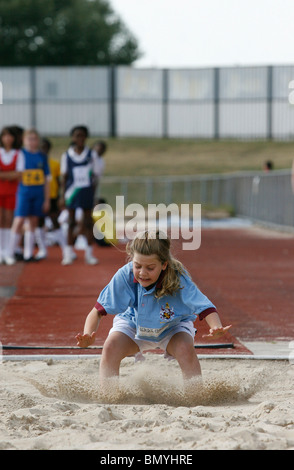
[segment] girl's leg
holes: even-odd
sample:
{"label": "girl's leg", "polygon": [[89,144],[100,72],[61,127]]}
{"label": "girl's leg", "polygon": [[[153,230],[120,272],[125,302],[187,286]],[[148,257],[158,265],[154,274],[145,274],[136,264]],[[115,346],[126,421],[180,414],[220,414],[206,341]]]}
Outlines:
{"label": "girl's leg", "polygon": [[194,348],[194,342],[192,337],[188,334],[184,332],[179,332],[174,335],[170,340],[167,346],[167,352],[177,360],[182,371],[184,379],[190,379],[194,377],[201,376],[201,369],[199,361]]}
{"label": "girl's leg", "polygon": [[34,251],[35,237],[35,230],[37,226],[38,222],[38,217],[36,216],[29,216],[27,219],[27,227],[25,231],[24,238],[24,260],[27,261],[32,260]]}
{"label": "girl's leg", "polygon": [[38,220],[38,224],[35,230],[35,237],[38,247],[38,252],[36,255],[36,259],[41,260],[41,259],[45,259],[47,256],[46,236],[45,223],[45,217],[40,217]]}
{"label": "girl's leg", "polygon": [[3,209],[3,214],[1,228],[2,226],[2,257],[5,261],[5,259],[8,255],[9,251],[10,237],[11,228],[13,221],[13,217],[14,213],[13,210],[9,209]]}
{"label": "girl's leg", "polygon": [[12,225],[13,219],[13,210],[4,207],[0,207],[0,262],[4,261],[8,254],[10,239],[10,230]]}
{"label": "girl's leg", "polygon": [[94,238],[93,233],[93,229],[92,210],[84,210],[83,225],[83,229],[87,242],[87,244],[85,252],[85,260],[87,264],[89,264],[94,265],[98,263],[98,259],[93,256],[93,244]]}
{"label": "girl's leg", "polygon": [[14,212],[13,210],[8,209],[4,209],[4,220],[3,218],[4,225],[3,223],[4,228],[9,229],[9,231],[11,227],[13,222]]}
{"label": "girl's leg", "polygon": [[67,245],[73,247],[75,240],[74,231],[76,223],[75,222],[75,209],[68,209],[68,228]]}
{"label": "girl's leg", "polygon": [[134,355],[139,352],[139,348],[135,342],[128,336],[124,333],[118,331],[114,331],[109,335],[104,344],[103,349],[100,365],[100,376],[101,380],[113,377],[117,377],[119,374],[119,369],[121,361],[126,357]]}
{"label": "girl's leg", "polygon": [[66,241],[64,233],[62,228],[59,223],[58,218],[60,214],[60,212],[58,208],[58,203],[57,199],[51,199],[49,217],[51,220],[53,227],[54,238],[60,247],[63,254],[66,245]]}
{"label": "girl's leg", "polygon": [[76,223],[75,222],[75,209],[68,209],[68,225],[67,242],[65,246],[64,247],[62,265],[68,265],[72,264],[74,258],[73,245],[74,247],[75,237],[74,232]]}
{"label": "girl's leg", "polygon": [[24,223],[24,217],[16,216],[13,221],[10,233],[10,241],[7,250],[7,255],[5,259],[6,264],[11,265],[15,263],[16,261],[14,255],[16,251],[19,246],[22,234],[22,230]]}
{"label": "girl's leg", "polygon": [[5,209],[1,207],[0,208],[0,262],[1,264],[4,258],[4,247],[5,243],[4,236],[4,213]]}

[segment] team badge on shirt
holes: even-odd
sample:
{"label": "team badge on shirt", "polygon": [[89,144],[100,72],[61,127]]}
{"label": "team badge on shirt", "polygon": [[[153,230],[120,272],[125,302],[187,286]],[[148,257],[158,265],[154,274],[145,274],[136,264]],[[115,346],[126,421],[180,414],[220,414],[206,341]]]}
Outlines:
{"label": "team badge on shirt", "polygon": [[172,320],[175,314],[172,306],[171,308],[167,302],[165,306],[166,307],[162,306],[160,312],[160,316],[161,320],[168,321]]}

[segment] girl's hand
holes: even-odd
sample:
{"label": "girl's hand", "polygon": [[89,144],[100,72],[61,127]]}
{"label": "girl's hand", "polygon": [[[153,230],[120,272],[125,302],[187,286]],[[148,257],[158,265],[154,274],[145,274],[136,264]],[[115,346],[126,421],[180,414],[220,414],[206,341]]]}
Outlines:
{"label": "girl's hand", "polygon": [[45,200],[43,204],[43,205],[42,209],[45,214],[48,212],[49,212],[50,206],[50,202],[49,200]]}
{"label": "girl's hand", "polygon": [[78,340],[77,345],[78,346],[82,348],[86,348],[94,343],[95,339],[95,333],[94,331],[91,335],[87,334],[82,335],[82,334],[79,333],[74,337]]}
{"label": "girl's hand", "polygon": [[202,337],[211,337],[216,338],[224,335],[225,333],[226,335],[227,330],[231,328],[232,325],[228,325],[230,326],[222,327],[212,328],[209,330],[209,334],[202,335]]}

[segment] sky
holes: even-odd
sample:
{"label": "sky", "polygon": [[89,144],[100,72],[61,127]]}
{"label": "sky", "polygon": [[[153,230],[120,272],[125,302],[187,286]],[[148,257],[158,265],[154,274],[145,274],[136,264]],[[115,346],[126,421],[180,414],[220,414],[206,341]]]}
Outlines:
{"label": "sky", "polygon": [[138,40],[140,49],[143,53],[142,57],[133,65],[137,67],[180,68],[257,65],[294,65],[294,45],[293,41],[294,23],[294,0],[109,0],[110,5],[128,27]]}

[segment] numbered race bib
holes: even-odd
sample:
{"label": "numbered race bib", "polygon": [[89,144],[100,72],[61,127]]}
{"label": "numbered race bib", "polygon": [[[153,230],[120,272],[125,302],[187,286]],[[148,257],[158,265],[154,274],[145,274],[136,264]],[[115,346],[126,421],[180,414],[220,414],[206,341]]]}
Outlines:
{"label": "numbered race bib", "polygon": [[73,168],[73,172],[74,186],[76,187],[83,188],[91,186],[90,175],[90,170],[89,166],[79,166]]}
{"label": "numbered race bib", "polygon": [[41,169],[29,169],[24,171],[22,174],[22,181],[23,185],[28,186],[34,186],[43,185],[45,184],[45,180],[44,171]]}

